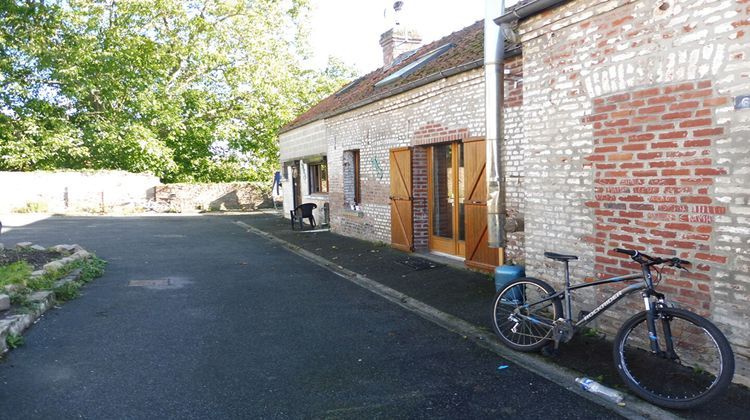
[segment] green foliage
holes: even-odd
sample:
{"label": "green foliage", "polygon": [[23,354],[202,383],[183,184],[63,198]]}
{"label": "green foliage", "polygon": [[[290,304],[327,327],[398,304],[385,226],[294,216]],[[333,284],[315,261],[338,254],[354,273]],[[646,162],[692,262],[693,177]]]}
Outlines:
{"label": "green foliage", "polygon": [[96,278],[101,277],[104,273],[104,269],[106,265],[106,261],[94,256],[91,257],[91,258],[84,260],[79,261],[73,264],[78,264],[77,268],[81,268],[81,273],[79,279],[82,283],[87,283],[91,281]]}
{"label": "green foliage", "polygon": [[599,338],[603,335],[598,329],[594,328],[585,328],[583,331],[583,335],[587,337],[594,338]]}
{"label": "green foliage", "polygon": [[23,307],[27,307],[31,306],[31,301],[30,303],[29,296],[30,292],[28,288],[24,288],[16,292],[10,294],[10,300],[12,305]]}
{"label": "green foliage", "polygon": [[333,59],[325,71],[304,70],[302,63],[307,51],[305,26],[310,0],[198,0],[187,2],[176,0],[137,0],[104,2],[99,0],[10,1],[0,3],[0,170],[68,169],[117,169],[153,172],[167,182],[196,182],[269,179],[278,158],[277,129],[316,102],[337,89],[354,74]]}
{"label": "green foliage", "polygon": [[11,284],[18,284],[25,285],[31,274],[32,268],[29,264],[24,261],[20,261],[4,266],[0,266],[0,287]]}
{"label": "green foliage", "polygon": [[18,213],[45,213],[48,211],[48,207],[47,203],[43,202],[27,202],[24,207],[20,208],[13,209],[13,212]]}
{"label": "green foliage", "polygon": [[6,338],[6,343],[9,349],[15,349],[23,345],[24,344],[24,340],[23,336],[14,334],[9,334]]}
{"label": "green foliage", "polygon": [[46,290],[51,289],[54,283],[57,279],[54,274],[45,273],[44,275],[40,276],[30,279],[27,283],[27,287],[31,290],[37,291],[38,290]]}
{"label": "green foliage", "polygon": [[79,296],[79,292],[80,284],[74,281],[68,282],[54,289],[56,299],[63,302],[71,300],[76,298]]}

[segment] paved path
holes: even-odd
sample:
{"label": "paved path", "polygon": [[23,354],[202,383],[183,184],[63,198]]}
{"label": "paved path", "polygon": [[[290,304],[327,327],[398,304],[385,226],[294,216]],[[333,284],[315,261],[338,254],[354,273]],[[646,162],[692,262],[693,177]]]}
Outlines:
{"label": "paved path", "polygon": [[[497,366],[509,364],[493,354],[321,268],[237,227],[230,217],[182,217],[98,218],[52,218],[4,233],[0,241],[10,244],[24,239],[45,245],[76,242],[109,261],[106,275],[84,288],[80,298],[50,312],[26,334],[26,346],[10,353],[0,365],[0,410],[17,418],[329,418],[414,417],[489,418],[508,417],[611,418],[614,414],[514,365],[499,371]],[[148,286],[129,286],[135,280]]]}

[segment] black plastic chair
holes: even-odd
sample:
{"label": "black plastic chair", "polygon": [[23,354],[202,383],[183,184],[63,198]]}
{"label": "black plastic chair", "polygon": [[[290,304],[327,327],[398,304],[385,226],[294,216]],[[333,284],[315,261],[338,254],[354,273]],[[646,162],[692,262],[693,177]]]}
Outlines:
{"label": "black plastic chair", "polygon": [[303,223],[303,219],[308,219],[312,228],[316,228],[316,223],[313,214],[313,209],[317,208],[317,205],[313,203],[305,203],[298,206],[293,210],[290,211],[291,217],[291,222],[292,228],[294,231],[296,221],[299,221],[300,230],[304,230]]}

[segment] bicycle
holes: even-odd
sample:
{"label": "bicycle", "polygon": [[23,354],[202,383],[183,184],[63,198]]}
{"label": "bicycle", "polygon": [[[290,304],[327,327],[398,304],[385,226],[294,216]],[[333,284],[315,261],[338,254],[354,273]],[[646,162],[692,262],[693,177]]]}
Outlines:
{"label": "bicycle", "polygon": [[[569,342],[576,332],[626,296],[640,291],[646,309],[634,315],[621,326],[614,340],[613,356],[618,373],[627,386],[640,397],[654,404],[667,408],[686,409],[703,404],[721,394],[730,385],[734,372],[734,356],[728,341],[718,328],[702,316],[667,303],[665,295],[655,290],[652,269],[658,273],[657,285],[661,279],[661,272],[655,266],[663,264],[685,270],[689,262],[678,258],[651,257],[638,251],[616,248],[616,252],[628,255],[641,266],[641,273],[612,277],[588,283],[570,284],[569,261],[578,260],[577,256],[545,252],[545,257],[565,263],[565,289],[558,291],[544,281],[534,278],[520,278],[509,283],[498,292],[494,299],[492,323],[496,334],[506,346],[519,351],[535,351],[553,343],[556,350],[560,342]],[[572,320],[572,291],[630,280],[643,280],[620,289],[591,312],[581,312],[577,321]]]}

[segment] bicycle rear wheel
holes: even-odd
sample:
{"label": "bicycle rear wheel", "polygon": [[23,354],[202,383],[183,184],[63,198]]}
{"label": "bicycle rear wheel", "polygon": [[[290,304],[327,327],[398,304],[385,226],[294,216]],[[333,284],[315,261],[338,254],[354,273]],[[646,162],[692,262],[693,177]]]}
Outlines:
{"label": "bicycle rear wheel", "polygon": [[[655,323],[660,351],[656,353],[651,351],[646,311],[637,314],[625,322],[615,338],[614,354],[615,364],[621,377],[630,389],[642,398],[654,404],[668,408],[685,409],[703,404],[723,392],[731,382],[734,371],[734,357],[728,341],[716,326],[701,316],[685,310],[670,308],[656,309]],[[671,336],[672,352],[668,345],[667,336]]]}
{"label": "bicycle rear wheel", "polygon": [[549,285],[541,280],[530,278],[521,278],[510,283],[496,294],[493,304],[493,312],[492,323],[495,332],[503,343],[514,350],[523,351],[532,351],[537,350],[546,344],[551,337],[552,331],[552,323],[557,319],[562,317],[562,306],[558,298],[539,303],[540,301],[554,294],[555,290]]}

